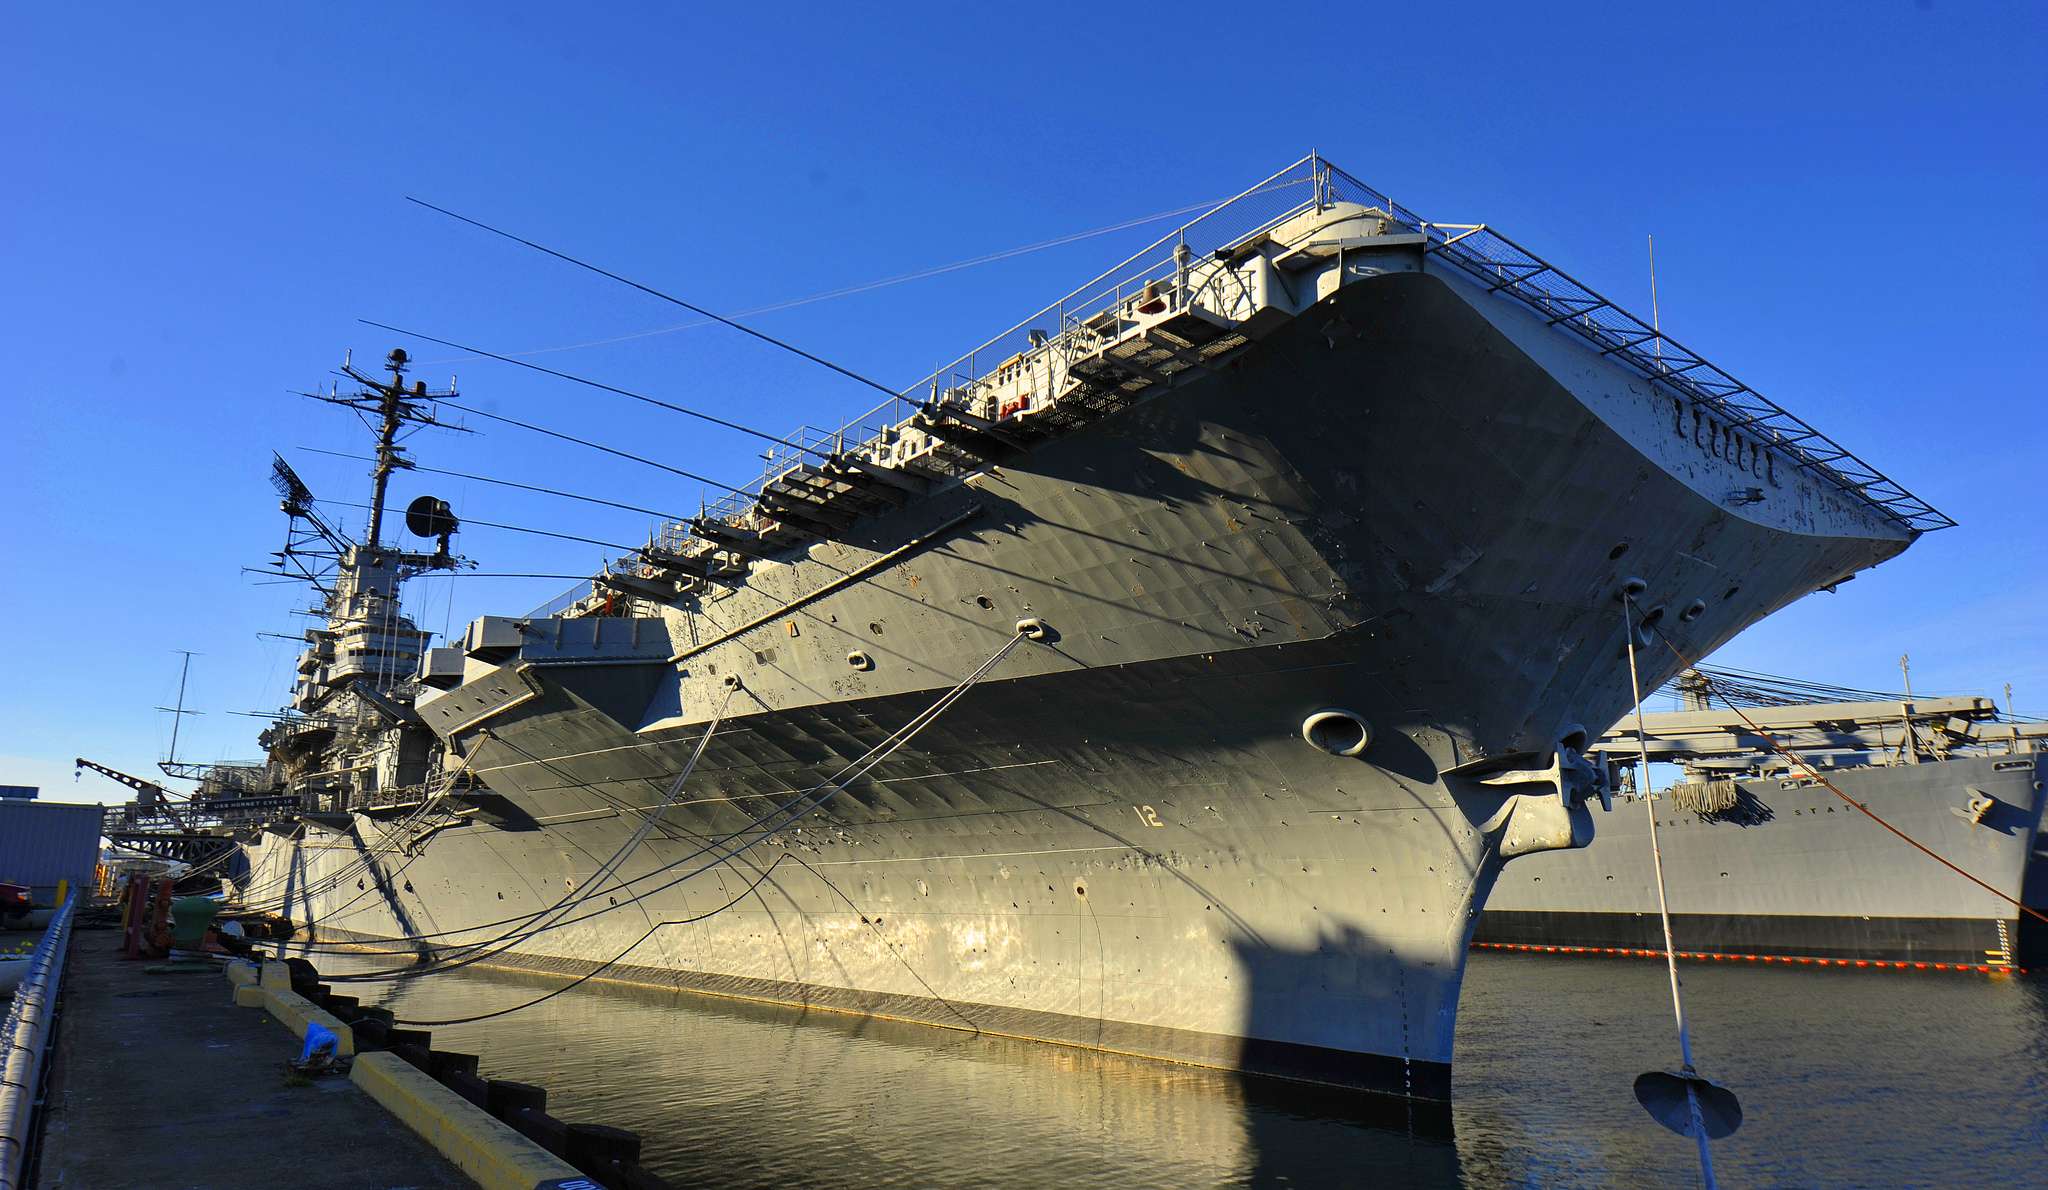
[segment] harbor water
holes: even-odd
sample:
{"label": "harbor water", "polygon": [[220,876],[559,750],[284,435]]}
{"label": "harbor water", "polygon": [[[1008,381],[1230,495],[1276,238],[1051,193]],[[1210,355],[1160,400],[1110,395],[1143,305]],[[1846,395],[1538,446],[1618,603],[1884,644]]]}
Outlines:
{"label": "harbor water", "polygon": [[[506,1017],[434,1029],[436,1046],[481,1054],[485,1075],[547,1086],[553,1114],[641,1132],[645,1164],[679,1183],[744,1187],[1141,1186],[1357,1185],[1439,1187],[1693,1185],[1698,1175],[1692,1144],[1653,1125],[1631,1097],[1636,1074],[1677,1065],[1663,965],[1654,960],[1474,953],[1460,1013],[1451,1132],[1408,1127],[1400,1110],[1358,1112],[1355,1097],[1109,1054],[633,985],[592,982]],[[2040,1185],[2048,1175],[2048,979],[2001,976],[1682,965],[1696,1057],[1703,1072],[1739,1092],[1747,1116],[1740,1132],[1714,1146],[1721,1183],[1732,1186],[1879,1186]],[[392,984],[352,983],[338,987],[416,1022],[465,1017],[525,1003],[562,984],[562,979],[476,967]],[[310,954],[324,974],[390,968],[390,958]]]}

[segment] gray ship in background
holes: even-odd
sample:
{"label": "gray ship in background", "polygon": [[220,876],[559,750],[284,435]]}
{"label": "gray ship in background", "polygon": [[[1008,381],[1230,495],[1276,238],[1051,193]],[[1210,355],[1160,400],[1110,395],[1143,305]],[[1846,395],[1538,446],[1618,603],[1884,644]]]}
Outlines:
{"label": "gray ship in background", "polygon": [[[273,762],[309,804],[244,842],[243,908],[278,912],[327,939],[411,939],[424,958],[492,961],[924,1022],[1433,1100],[1448,1098],[1454,1016],[1472,927],[1504,864],[1587,843],[1611,782],[1589,733],[1631,705],[1628,641],[1654,684],[1781,606],[1892,557],[1946,518],[1722,371],[1485,226],[1431,224],[1313,156],[1251,187],[845,427],[793,434],[763,477],[537,614],[482,618],[400,680],[390,665],[418,641],[394,603],[408,563],[374,531],[340,555],[293,716],[269,733]],[[394,352],[389,382],[362,378],[364,406],[432,417]],[[404,735],[416,719],[444,744],[417,762]]]}
{"label": "gray ship in background", "polygon": [[[1699,958],[1786,959],[1884,967],[2010,969],[2037,940],[2016,902],[2048,907],[2048,863],[2036,861],[2048,771],[2048,724],[2002,720],[1988,697],[1865,697],[1854,701],[1794,702],[1769,697],[1747,707],[1709,706],[1709,688],[1754,687],[1754,675],[1682,674],[1675,685],[1688,709],[1644,715],[1649,759],[1681,767],[1680,781],[1649,796],[1658,821],[1665,883],[1676,949]],[[1476,931],[1475,944],[1506,949],[1663,952],[1646,811],[1633,787],[1602,823],[1592,847],[1517,864],[1500,877]],[[1919,852],[1830,790],[1829,785],[1989,886],[1981,888]],[[1607,757],[1633,766],[1639,756],[1632,715],[1596,746]]]}

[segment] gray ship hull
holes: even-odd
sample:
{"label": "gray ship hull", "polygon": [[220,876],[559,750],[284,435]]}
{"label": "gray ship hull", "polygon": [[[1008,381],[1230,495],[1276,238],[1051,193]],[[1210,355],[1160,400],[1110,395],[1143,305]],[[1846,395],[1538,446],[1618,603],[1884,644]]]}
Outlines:
{"label": "gray ship hull", "polygon": [[[1637,576],[1675,647],[1696,658],[1782,604],[1897,553],[1912,537],[1816,473],[1729,448],[1680,402],[1478,286],[1420,272],[1391,272],[1339,288],[1238,358],[786,561],[762,562],[744,585],[658,620],[547,620],[473,627],[469,680],[419,710],[499,797],[399,854],[379,851],[386,825],[369,818],[254,843],[254,885],[322,934],[379,938],[473,929],[548,909],[620,847],[683,767],[737,677],[741,683],[684,794],[610,887],[564,926],[519,941],[504,962],[617,976],[1440,1100],[1447,1097],[1454,1017],[1471,927],[1507,857],[1588,840],[1575,762],[1584,724],[1612,723],[1630,702],[1618,585]],[[1047,624],[867,779],[785,809],[917,714],[1002,646],[1026,617]],[[1303,741],[1304,718],[1329,707],[1353,712],[1373,728],[1361,755],[1333,755]],[[1660,644],[1642,653],[1645,683],[1662,682],[1683,663]],[[328,886],[368,846],[378,873]],[[1731,489],[1762,483],[1767,496],[1730,502]]]}
{"label": "gray ship hull", "polygon": [[[1739,783],[1751,805],[1763,807],[1769,818],[1748,825],[1706,819],[1659,801],[1657,815],[1675,947],[1684,952],[1737,957],[1808,957],[1864,963],[2002,968],[2013,964],[2021,914],[2005,897],[2020,898],[2042,820],[2042,756],[1977,756],[1828,774],[1842,791],[1994,889],[1986,892],[1918,852],[1818,785],[1801,780],[1745,779]],[[1475,934],[1477,944],[1511,948],[1571,947],[1598,950],[1662,950],[1644,805],[1628,800],[1600,819],[1596,843],[1580,852],[1532,857],[1501,876]],[[1968,802],[1979,793],[1998,802],[1979,822],[1968,816]]]}

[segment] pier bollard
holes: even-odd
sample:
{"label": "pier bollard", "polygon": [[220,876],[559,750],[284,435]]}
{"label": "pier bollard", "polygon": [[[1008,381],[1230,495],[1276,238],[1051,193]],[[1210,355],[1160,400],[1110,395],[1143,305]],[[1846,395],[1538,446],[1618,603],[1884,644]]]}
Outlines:
{"label": "pier bollard", "polygon": [[543,1111],[532,1108],[519,1108],[508,1115],[505,1120],[517,1131],[557,1156],[562,1156],[566,1147],[567,1125]]}
{"label": "pier bollard", "polygon": [[130,875],[123,905],[123,939],[122,956],[127,959],[139,959],[144,957],[144,950],[149,884],[141,875]]}
{"label": "pier bollard", "polygon": [[488,1080],[485,1108],[492,1115],[509,1123],[514,1112],[523,1109],[545,1111],[548,1095],[545,1088],[509,1080]]}
{"label": "pier bollard", "polygon": [[612,1174],[618,1167],[637,1163],[641,1149],[641,1141],[637,1134],[630,1131],[599,1124],[572,1123],[567,1125],[562,1157],[584,1172],[597,1176]]}
{"label": "pier bollard", "polygon": [[480,1059],[477,1055],[435,1049],[430,1051],[428,1073],[438,1081],[448,1083],[450,1075],[457,1072],[473,1076],[479,1073]]}
{"label": "pier bollard", "polygon": [[157,880],[151,903],[149,922],[145,937],[145,951],[149,957],[167,957],[170,947],[170,906],[175,882],[168,878]]}

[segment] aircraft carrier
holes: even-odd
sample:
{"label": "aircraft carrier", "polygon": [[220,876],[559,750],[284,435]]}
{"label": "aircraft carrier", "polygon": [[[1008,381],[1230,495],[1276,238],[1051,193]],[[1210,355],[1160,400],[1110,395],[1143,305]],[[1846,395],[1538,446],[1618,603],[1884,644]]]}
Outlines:
{"label": "aircraft carrier", "polygon": [[[406,572],[376,533],[336,549],[344,572],[386,577],[336,586],[301,667],[300,710],[272,730],[272,755],[346,787],[306,790],[306,811],[249,839],[242,904],[281,912],[325,939],[406,939],[433,963],[480,959],[864,1013],[1441,1101],[1449,1096],[1453,1026],[1470,931],[1504,863],[1536,852],[1585,846],[1611,781],[1589,742],[1630,705],[1629,642],[1653,685],[1779,607],[1890,558],[1948,519],[1747,386],[1485,225],[1431,223],[1312,155],[1261,181],[844,427],[792,434],[761,478],[534,615],[483,618],[403,675],[388,663],[418,644],[389,601]],[[338,689],[369,690],[361,713],[431,730],[446,748],[401,780],[402,749],[363,737],[343,764],[280,751],[284,740],[350,734],[318,708]],[[430,417],[397,352],[390,381],[363,380],[362,408]]]}
{"label": "aircraft carrier", "polygon": [[[1716,957],[1822,959],[1888,967],[2007,969],[2019,963],[2028,877],[2040,838],[2048,764],[2048,724],[2002,721],[1988,697],[1950,697],[1713,708],[1704,696],[1709,680],[1689,672],[1676,684],[1692,704],[1687,710],[1644,715],[1651,761],[1682,766],[1684,777],[1645,805],[1633,792],[1624,795],[1588,849],[1518,863],[1500,877],[1474,936],[1476,944],[1503,948],[1662,951],[1647,811],[1657,814],[1666,888],[1677,949]],[[1638,752],[1631,716],[1597,747],[1604,754],[1633,764]],[[1875,819],[1895,826],[1983,885],[1916,851]]]}

